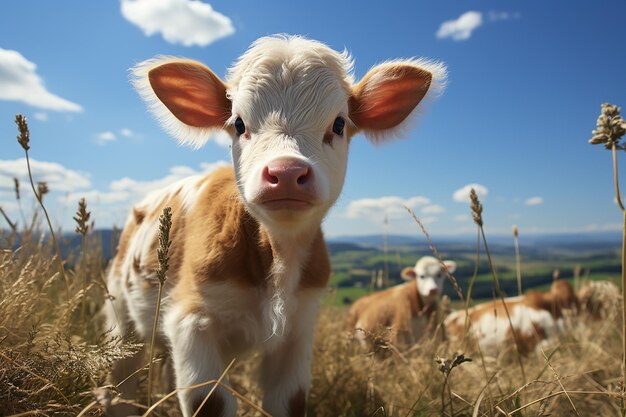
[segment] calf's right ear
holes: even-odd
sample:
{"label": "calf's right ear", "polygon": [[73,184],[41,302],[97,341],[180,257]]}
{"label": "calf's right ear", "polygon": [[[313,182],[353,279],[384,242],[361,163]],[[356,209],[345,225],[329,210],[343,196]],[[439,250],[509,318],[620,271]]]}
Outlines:
{"label": "calf's right ear", "polygon": [[405,267],[401,272],[401,277],[407,281],[415,279],[417,275],[414,268],[412,267]]}
{"label": "calf's right ear", "polygon": [[133,83],[139,93],[163,127],[182,144],[188,144],[197,149],[205,143],[213,130],[223,128],[231,113],[231,102],[227,97],[226,86],[223,81],[206,66],[196,61],[167,57],[158,57],[154,59],[142,62],[132,69]]}
{"label": "calf's right ear", "polygon": [[349,115],[356,128],[364,133],[371,140],[381,140],[401,134],[407,124],[420,109],[428,96],[435,96],[443,90],[446,80],[446,67],[440,63],[422,59],[411,59],[391,61],[381,64],[373,68],[354,86],[349,102]]}

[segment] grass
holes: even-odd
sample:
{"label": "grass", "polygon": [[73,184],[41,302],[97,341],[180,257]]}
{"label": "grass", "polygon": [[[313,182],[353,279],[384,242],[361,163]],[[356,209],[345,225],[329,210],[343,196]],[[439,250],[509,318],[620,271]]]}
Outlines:
{"label": "grass", "polygon": [[[619,294],[603,294],[604,299],[612,301],[603,320],[590,321],[576,320],[554,346],[544,352],[519,358],[513,346],[500,352],[496,358],[481,358],[479,353],[468,348],[464,353],[473,360],[441,372],[442,363],[454,363],[460,347],[436,336],[404,349],[382,346],[383,354],[362,350],[345,329],[346,308],[334,305],[345,296],[356,296],[368,289],[342,289],[329,293],[320,312],[313,351],[312,386],[307,407],[309,416],[357,417],[480,416],[619,416],[622,409],[622,327],[619,322],[622,298]],[[66,258],[63,267],[67,282],[61,273],[55,244],[46,237],[34,213],[34,220],[20,230],[0,230],[0,416],[101,416],[102,393],[117,389],[106,384],[106,377],[112,362],[131,356],[143,348],[142,344],[110,338],[99,312],[109,296],[102,278],[105,270],[101,245],[86,226],[81,233],[84,245]],[[141,380],[141,392],[133,401],[143,407],[147,415],[176,417],[180,415],[174,395],[157,376],[153,389],[149,388],[148,373],[164,374],[170,358],[158,352],[156,361],[146,358],[146,366],[137,370]],[[242,416],[258,416],[262,395],[256,377],[261,354],[254,352],[245,358],[236,358],[229,368],[228,376]],[[155,404],[147,408],[154,390]],[[214,385],[220,381],[206,381]]]}

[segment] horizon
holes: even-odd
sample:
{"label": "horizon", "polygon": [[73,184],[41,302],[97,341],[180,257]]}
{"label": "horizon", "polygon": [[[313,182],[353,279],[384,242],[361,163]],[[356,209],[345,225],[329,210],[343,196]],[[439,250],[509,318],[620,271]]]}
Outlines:
{"label": "horizon", "polygon": [[[200,151],[180,146],[160,128],[130,84],[127,69],[158,54],[184,56],[208,64],[220,77],[255,38],[276,33],[302,34],[339,50],[347,49],[355,61],[355,75],[358,80],[373,65],[394,58],[421,56],[445,62],[449,73],[447,90],[431,103],[405,138],[378,145],[368,142],[361,134],[352,140],[344,191],[324,222],[323,229],[328,238],[389,233],[417,237],[421,232],[403,206],[412,207],[433,239],[476,234],[466,196],[473,185],[483,203],[486,236],[507,236],[516,224],[521,235],[612,234],[622,231],[621,214],[615,202],[610,151],[588,144],[603,102],[626,106],[625,56],[616,53],[612,39],[626,39],[626,26],[621,23],[626,4],[615,0],[592,4],[558,1],[549,3],[482,0],[471,7],[448,0],[426,6],[418,4],[352,7],[325,1],[302,5],[281,1],[235,4],[224,1],[160,0],[171,12],[160,16],[153,2],[122,0],[118,2],[77,3],[64,0],[49,4],[25,0],[4,5],[0,21],[0,132],[8,142],[0,159],[0,205],[13,221],[23,222],[13,187],[13,177],[20,178],[23,210],[27,216],[34,206],[25,171],[24,152],[16,142],[15,113],[27,115],[31,132],[30,156],[36,181],[47,181],[51,192],[45,199],[55,227],[71,231],[78,200],[84,196],[97,228],[122,227],[131,206],[147,193],[188,175],[209,171],[217,165],[229,163],[228,138],[216,133]],[[611,65],[601,65],[594,62],[608,55]]]}

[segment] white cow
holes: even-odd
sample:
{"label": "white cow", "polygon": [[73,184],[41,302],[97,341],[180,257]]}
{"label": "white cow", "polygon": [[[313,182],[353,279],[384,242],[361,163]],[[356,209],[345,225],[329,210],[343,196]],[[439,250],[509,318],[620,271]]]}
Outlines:
{"label": "white cow", "polygon": [[[230,69],[224,81],[203,64],[185,59],[159,56],[134,68],[135,85],[161,124],[182,143],[200,148],[214,130],[223,129],[231,135],[233,168],[221,168],[207,175],[191,177],[154,194],[134,208],[127,220],[118,251],[106,280],[114,300],[107,304],[108,324],[121,337],[134,330],[143,338],[150,340],[158,286],[155,277],[158,216],[165,205],[173,208],[171,259],[159,335],[171,350],[177,387],[184,388],[220,377],[226,361],[255,346],[262,349],[261,381],[264,391],[263,408],[274,416],[304,416],[309,388],[313,332],[320,298],[325,292],[330,273],[330,263],[320,224],[342,190],[350,140],[358,131],[375,140],[387,139],[403,129],[427,97],[440,91],[445,78],[445,66],[430,61],[411,59],[389,61],[373,68],[356,84],[352,74],[353,63],[347,53],[338,53],[323,44],[296,36],[275,36],[258,39]],[[203,416],[235,416],[237,400],[220,386],[197,414]],[[201,405],[211,386],[198,389],[180,389],[179,400],[184,417],[190,417]],[[140,359],[135,358],[115,364],[112,375],[117,382],[142,365]],[[130,380],[120,386],[125,397],[134,397],[136,381]],[[109,414],[130,412],[110,406]]]}

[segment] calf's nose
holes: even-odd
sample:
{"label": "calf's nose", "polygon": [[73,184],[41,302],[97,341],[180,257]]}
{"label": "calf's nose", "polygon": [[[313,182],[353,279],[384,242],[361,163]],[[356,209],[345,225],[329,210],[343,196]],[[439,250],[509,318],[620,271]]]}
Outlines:
{"label": "calf's nose", "polygon": [[305,162],[295,159],[279,159],[271,162],[267,165],[263,171],[263,182],[265,186],[269,186],[275,188],[279,188],[298,189],[305,188],[311,185],[313,176],[311,167]]}

